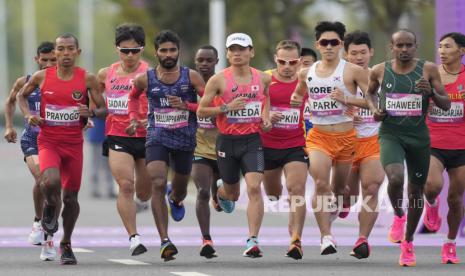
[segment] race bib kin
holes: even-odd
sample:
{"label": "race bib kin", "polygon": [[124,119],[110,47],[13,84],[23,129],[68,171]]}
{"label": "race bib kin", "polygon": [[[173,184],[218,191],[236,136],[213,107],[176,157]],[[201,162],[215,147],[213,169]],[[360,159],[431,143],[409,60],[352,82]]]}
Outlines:
{"label": "race bib kin", "polygon": [[282,114],[283,118],[279,121],[273,124],[273,127],[283,129],[296,129],[299,127],[300,117],[300,110],[295,108],[272,107],[271,107],[271,111],[274,112],[278,112]]}

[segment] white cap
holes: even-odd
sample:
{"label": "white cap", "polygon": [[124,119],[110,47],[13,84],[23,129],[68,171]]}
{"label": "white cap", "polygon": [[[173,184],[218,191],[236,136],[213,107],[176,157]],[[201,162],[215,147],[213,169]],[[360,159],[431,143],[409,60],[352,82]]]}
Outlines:
{"label": "white cap", "polygon": [[244,33],[233,33],[228,36],[226,42],[226,47],[228,48],[233,45],[239,45],[243,47],[253,46],[251,37],[248,35]]}

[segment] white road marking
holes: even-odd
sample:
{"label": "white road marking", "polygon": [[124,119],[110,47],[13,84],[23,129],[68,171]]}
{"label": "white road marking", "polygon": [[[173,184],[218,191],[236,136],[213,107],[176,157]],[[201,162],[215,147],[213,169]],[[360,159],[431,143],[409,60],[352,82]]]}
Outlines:
{"label": "white road marking", "polygon": [[201,273],[195,272],[171,272],[169,273],[181,276],[211,276],[208,274]]}
{"label": "white road marking", "polygon": [[149,265],[151,264],[135,260],[129,259],[108,259],[108,261],[122,264],[129,265]]}
{"label": "white road marking", "polygon": [[94,251],[92,250],[87,249],[83,248],[73,248],[73,252],[76,253],[94,253]]}

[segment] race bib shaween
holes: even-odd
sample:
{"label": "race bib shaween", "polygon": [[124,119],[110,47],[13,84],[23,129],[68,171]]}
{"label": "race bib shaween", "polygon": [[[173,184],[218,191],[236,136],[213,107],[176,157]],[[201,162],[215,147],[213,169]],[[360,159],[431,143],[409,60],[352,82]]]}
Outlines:
{"label": "race bib shaween", "polygon": [[394,93],[386,93],[386,109],[388,114],[392,116],[422,116],[422,95],[418,94]]}

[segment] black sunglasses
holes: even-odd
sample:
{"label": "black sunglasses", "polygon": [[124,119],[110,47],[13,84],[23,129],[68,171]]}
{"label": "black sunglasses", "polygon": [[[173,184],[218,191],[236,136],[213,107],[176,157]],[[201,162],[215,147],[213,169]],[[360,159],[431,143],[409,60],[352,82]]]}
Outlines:
{"label": "black sunglasses", "polygon": [[144,47],[127,48],[125,48],[117,47],[118,50],[122,53],[128,55],[130,53],[136,54],[140,52]]}
{"label": "black sunglasses", "polygon": [[325,47],[329,45],[333,46],[337,46],[341,44],[341,41],[338,39],[322,39],[318,41],[318,44],[323,47]]}

